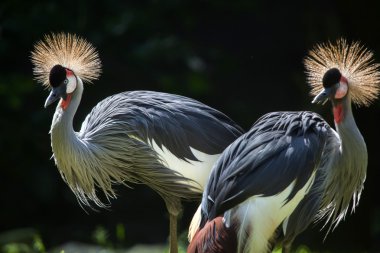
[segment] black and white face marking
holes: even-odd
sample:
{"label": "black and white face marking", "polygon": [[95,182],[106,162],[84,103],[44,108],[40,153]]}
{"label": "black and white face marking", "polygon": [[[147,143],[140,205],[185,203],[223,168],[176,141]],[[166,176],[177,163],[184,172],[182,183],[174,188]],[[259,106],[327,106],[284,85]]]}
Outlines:
{"label": "black and white face marking", "polygon": [[52,89],[45,103],[45,108],[59,99],[62,98],[65,103],[62,103],[62,107],[66,108],[70,102],[71,94],[75,90],[77,85],[77,81],[76,77],[72,71],[60,65],[55,65],[51,70],[49,76],[49,82]]}
{"label": "black and white face marking", "polygon": [[341,99],[346,96],[348,89],[348,82],[347,80],[341,73],[337,68],[334,68],[327,70],[323,77],[322,82],[324,89],[316,96],[312,102],[313,103],[320,103],[324,104],[328,99],[334,100],[332,99]]}
{"label": "black and white face marking", "polygon": [[66,73],[66,78],[64,82],[66,83],[66,93],[68,94],[72,93],[76,89],[77,83],[77,79],[73,71],[66,69],[67,75]]}

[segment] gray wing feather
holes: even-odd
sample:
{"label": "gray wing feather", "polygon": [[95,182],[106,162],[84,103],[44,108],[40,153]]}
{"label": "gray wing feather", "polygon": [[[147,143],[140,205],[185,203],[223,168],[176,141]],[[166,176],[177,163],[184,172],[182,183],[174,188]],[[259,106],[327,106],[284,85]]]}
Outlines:
{"label": "gray wing feather", "polygon": [[281,238],[284,242],[284,244],[291,244],[297,235],[304,231],[312,222],[320,221],[318,214],[320,210],[322,204],[323,196],[323,187],[326,174],[324,170],[329,162],[329,157],[335,152],[339,149],[339,145],[340,141],[332,129],[328,127],[327,136],[327,142],[322,155],[320,165],[315,177],[313,184],[310,191],[306,195],[293,212],[289,219],[287,224],[286,231],[282,231],[282,236],[285,238]]}
{"label": "gray wing feather", "polygon": [[282,235],[284,236],[284,242],[292,243],[296,236],[307,228],[314,219],[320,208],[322,199],[322,195],[320,191],[320,186],[322,178],[321,175],[321,171],[317,171],[317,175],[316,176],[312,187],[310,191],[302,200],[290,216],[287,224],[286,231],[282,231]]}
{"label": "gray wing feather", "polygon": [[224,114],[198,101],[182,96],[158,92],[148,91],[135,91],[121,93],[107,98],[100,102],[87,117],[80,132],[83,138],[92,138],[91,134],[96,134],[97,130],[103,126],[111,124],[122,124],[122,128],[129,134],[146,141],[154,139],[158,146],[165,146],[168,150],[179,158],[183,159],[198,160],[191,151],[191,147],[208,154],[219,154],[233,141],[243,133],[243,130],[234,122]]}
{"label": "gray wing feather", "polygon": [[295,181],[295,185],[287,200],[290,200],[306,183],[313,172],[318,166],[327,136],[326,132],[329,127],[318,114],[310,112],[278,112],[265,115],[257,121],[249,131],[234,142],[226,149],[214,167],[202,201],[202,220],[212,219],[244,201],[248,198],[255,195],[270,196],[279,193]]}

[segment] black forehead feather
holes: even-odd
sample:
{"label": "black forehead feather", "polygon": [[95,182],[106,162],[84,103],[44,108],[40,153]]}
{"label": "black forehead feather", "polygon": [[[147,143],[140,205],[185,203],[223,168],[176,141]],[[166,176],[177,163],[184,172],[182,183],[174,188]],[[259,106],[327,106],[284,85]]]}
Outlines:
{"label": "black forehead feather", "polygon": [[334,85],[340,81],[341,75],[340,71],[336,68],[332,68],[327,71],[326,72],[323,77],[322,82],[324,87],[326,88],[330,87]]}
{"label": "black forehead feather", "polygon": [[49,79],[50,84],[52,87],[56,87],[60,85],[66,78],[66,71],[64,67],[60,65],[56,65],[50,70]]}

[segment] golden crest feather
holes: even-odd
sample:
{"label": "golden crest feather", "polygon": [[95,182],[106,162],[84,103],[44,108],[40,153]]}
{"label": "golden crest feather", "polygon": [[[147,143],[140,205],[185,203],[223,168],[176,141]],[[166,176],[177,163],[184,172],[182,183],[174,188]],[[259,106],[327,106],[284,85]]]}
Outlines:
{"label": "golden crest feather", "polygon": [[95,48],[88,42],[84,39],[74,34],[57,33],[59,34],[52,33],[44,35],[44,39],[36,43],[31,55],[31,59],[34,66],[33,71],[36,80],[45,86],[50,88],[49,79],[49,74],[52,67],[58,64],[73,71],[73,72],[85,82],[90,83],[98,78],[101,72],[101,62]]}
{"label": "golden crest feather", "polygon": [[374,62],[373,53],[358,42],[349,43],[344,39],[340,39],[333,43],[330,42],[326,43],[318,44],[310,51],[308,56],[305,58],[304,63],[306,70],[307,80],[311,87],[311,95],[315,96],[323,90],[322,79],[327,70],[334,68],[339,69],[343,76],[347,78],[351,97],[353,102],[359,106],[368,106],[371,102],[377,98],[380,90],[380,74],[379,70],[380,64]]}

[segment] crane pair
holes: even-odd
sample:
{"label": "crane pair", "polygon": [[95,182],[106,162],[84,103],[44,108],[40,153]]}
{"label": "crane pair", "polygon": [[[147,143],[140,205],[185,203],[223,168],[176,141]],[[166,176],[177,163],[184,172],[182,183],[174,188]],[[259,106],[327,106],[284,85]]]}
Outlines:
{"label": "crane pair", "polygon": [[377,64],[373,63],[372,53],[358,43],[348,43],[344,40],[316,46],[305,61],[308,77],[315,103],[323,103],[330,99],[333,108],[336,132],[318,115],[311,112],[280,112],[270,113],[260,118],[247,133],[223,113],[195,100],[177,95],[148,91],[125,92],[108,97],[97,104],[86,118],[79,132],[73,130],[73,119],[80,102],[84,87],[83,82],[90,82],[98,78],[101,71],[101,64],[97,53],[93,46],[85,40],[75,35],[61,33],[48,35],[35,45],[32,57],[36,79],[52,90],[45,103],[45,107],[59,100],[50,131],[54,160],[63,178],[81,203],[90,206],[92,202],[101,207],[107,206],[99,197],[99,190],[107,199],[117,197],[111,186],[115,184],[140,183],[148,185],[163,198],[170,216],[170,253],[177,253],[177,217],[181,209],[181,199],[199,199],[203,191],[202,202],[192,221],[189,233],[190,244],[187,252],[269,252],[277,242],[282,242],[284,252],[288,252],[295,237],[307,228],[311,222],[325,218],[330,227],[336,225],[343,219],[351,202],[353,209],[357,205],[366,175],[367,159],[366,145],[355,123],[351,108],[351,101],[360,105],[367,105],[378,96],[380,76]]}

